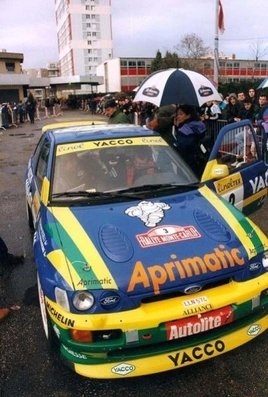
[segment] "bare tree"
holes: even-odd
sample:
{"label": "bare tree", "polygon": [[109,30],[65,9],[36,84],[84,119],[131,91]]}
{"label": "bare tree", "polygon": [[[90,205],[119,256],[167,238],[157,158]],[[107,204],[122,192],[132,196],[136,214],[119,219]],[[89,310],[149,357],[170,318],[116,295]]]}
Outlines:
{"label": "bare tree", "polygon": [[175,47],[181,56],[188,58],[197,59],[203,57],[207,55],[212,51],[209,47],[205,46],[203,39],[201,38],[197,35],[193,33],[189,34],[186,34]]}
{"label": "bare tree", "polygon": [[255,41],[257,42],[252,42],[250,45],[251,52],[254,59],[257,61],[261,59],[263,57],[268,53],[268,47],[266,46],[264,46],[264,42],[259,40]]}

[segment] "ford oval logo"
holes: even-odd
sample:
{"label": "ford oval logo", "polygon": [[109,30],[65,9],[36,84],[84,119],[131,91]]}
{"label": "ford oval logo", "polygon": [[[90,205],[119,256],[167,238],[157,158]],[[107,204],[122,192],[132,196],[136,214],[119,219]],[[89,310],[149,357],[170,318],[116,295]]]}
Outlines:
{"label": "ford oval logo", "polygon": [[249,271],[251,272],[259,270],[261,267],[262,266],[260,262],[257,262],[249,264]]}
{"label": "ford oval logo", "polygon": [[100,301],[103,306],[108,306],[115,305],[120,299],[120,297],[118,296],[107,296],[103,298],[102,297],[101,301]]}
{"label": "ford oval logo", "polygon": [[185,294],[190,294],[198,292],[203,288],[199,285],[192,285],[190,286],[185,288],[184,291]]}

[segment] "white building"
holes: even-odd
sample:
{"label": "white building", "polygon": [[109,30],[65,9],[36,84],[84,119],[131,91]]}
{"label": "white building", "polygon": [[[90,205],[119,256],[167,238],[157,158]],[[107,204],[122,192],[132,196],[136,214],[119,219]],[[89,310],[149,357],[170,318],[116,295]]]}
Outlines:
{"label": "white building", "polygon": [[111,0],[55,0],[56,24],[58,43],[60,72],[61,76],[71,76],[75,75],[96,77],[96,66],[113,57],[111,17]]}

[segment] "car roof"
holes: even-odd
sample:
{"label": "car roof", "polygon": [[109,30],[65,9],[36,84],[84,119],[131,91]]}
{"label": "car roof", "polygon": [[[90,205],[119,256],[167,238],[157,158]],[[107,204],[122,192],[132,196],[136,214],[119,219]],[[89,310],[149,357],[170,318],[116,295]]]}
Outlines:
{"label": "car roof", "polygon": [[84,125],[72,126],[60,128],[55,128],[47,131],[46,133],[52,135],[54,140],[56,144],[62,144],[70,142],[77,142],[86,140],[107,139],[122,138],[126,138],[136,136],[159,136],[158,133],[146,128],[134,125],[128,124],[111,124],[113,125],[106,124],[98,125]]}
{"label": "car roof", "polygon": [[43,125],[42,132],[43,133],[49,130],[60,129],[68,127],[81,126],[85,125],[85,126],[102,124],[103,125],[108,124],[104,121],[96,120],[80,120],[76,121],[67,121],[55,123],[51,123],[44,126]]}

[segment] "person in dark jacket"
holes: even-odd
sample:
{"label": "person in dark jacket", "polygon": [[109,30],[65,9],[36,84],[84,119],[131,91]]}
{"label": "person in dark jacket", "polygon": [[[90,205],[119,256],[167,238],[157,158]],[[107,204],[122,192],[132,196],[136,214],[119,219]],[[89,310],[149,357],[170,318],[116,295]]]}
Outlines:
{"label": "person in dark jacket", "polygon": [[246,97],[245,101],[244,99],[244,103],[243,106],[240,112],[240,114],[241,120],[248,119],[252,122],[254,122],[255,116],[255,110],[254,105],[249,97]]}
{"label": "person in dark jacket", "polygon": [[29,93],[28,98],[27,96],[26,107],[26,111],[29,116],[29,117],[31,124],[34,124],[34,119],[36,108],[36,101],[32,93]]}
{"label": "person in dark jacket", "polygon": [[153,117],[147,123],[147,127],[155,131],[159,132],[162,137],[169,145],[173,146],[174,144],[174,137],[172,133],[173,131],[174,122],[174,118],[176,113],[176,106],[174,105],[167,105],[159,108],[155,113]]}
{"label": "person in dark jacket", "polygon": [[186,161],[196,174],[198,174],[200,166],[198,163],[198,156],[200,149],[200,144],[201,140],[205,137],[206,128],[205,123],[201,121],[199,116],[195,108],[191,106],[187,105],[180,105],[177,111],[175,119],[175,129],[174,133],[175,141],[175,145],[178,151],[185,161]]}
{"label": "person in dark jacket", "polygon": [[229,95],[228,102],[226,109],[226,118],[228,123],[231,123],[242,120],[241,119],[241,104],[240,104],[236,95],[236,94],[233,93]]}
{"label": "person in dark jacket", "polygon": [[114,99],[110,99],[104,104],[105,114],[105,115],[109,117],[108,122],[108,124],[128,124],[130,123],[128,118],[126,114],[121,111],[117,106],[117,104],[115,100]]}

